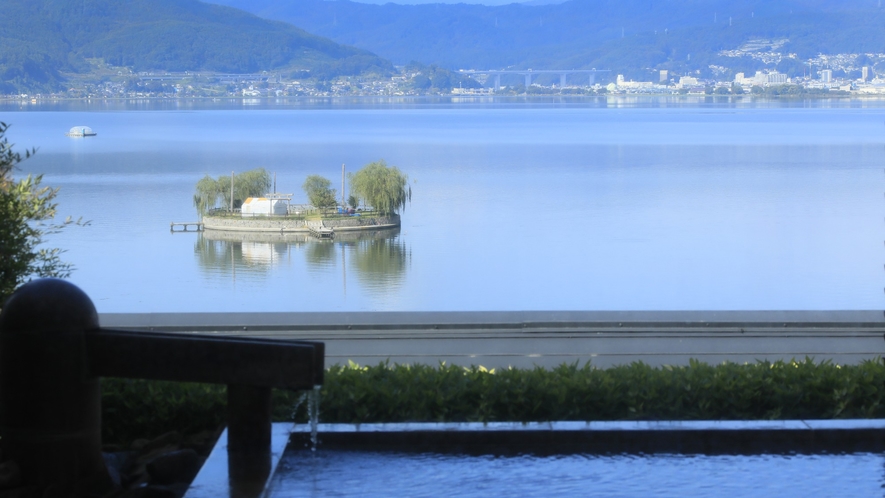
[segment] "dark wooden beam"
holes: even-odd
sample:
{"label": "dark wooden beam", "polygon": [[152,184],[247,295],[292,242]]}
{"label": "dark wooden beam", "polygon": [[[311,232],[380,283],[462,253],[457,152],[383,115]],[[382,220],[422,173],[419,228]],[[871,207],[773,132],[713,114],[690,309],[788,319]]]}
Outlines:
{"label": "dark wooden beam", "polygon": [[323,383],[324,343],[255,338],[215,337],[169,333],[139,332],[102,329],[86,332],[86,339],[90,374],[96,376],[260,386],[297,390],[304,390]]}

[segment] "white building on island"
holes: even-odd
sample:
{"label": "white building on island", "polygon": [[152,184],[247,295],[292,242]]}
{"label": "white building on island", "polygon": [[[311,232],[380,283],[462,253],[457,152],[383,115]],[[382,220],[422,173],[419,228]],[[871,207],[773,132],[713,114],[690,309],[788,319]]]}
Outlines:
{"label": "white building on island", "polygon": [[283,216],[288,214],[288,208],[293,194],[269,194],[264,197],[250,197],[245,200],[241,207],[241,217],[266,216]]}

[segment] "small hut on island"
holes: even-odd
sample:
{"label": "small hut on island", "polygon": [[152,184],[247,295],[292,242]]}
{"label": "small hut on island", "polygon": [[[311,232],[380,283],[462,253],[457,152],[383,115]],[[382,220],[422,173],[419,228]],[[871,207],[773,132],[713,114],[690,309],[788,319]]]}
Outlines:
{"label": "small hut on island", "polygon": [[280,215],[287,215],[293,194],[287,194],[269,193],[262,197],[250,197],[245,200],[241,207],[241,216],[246,217]]}

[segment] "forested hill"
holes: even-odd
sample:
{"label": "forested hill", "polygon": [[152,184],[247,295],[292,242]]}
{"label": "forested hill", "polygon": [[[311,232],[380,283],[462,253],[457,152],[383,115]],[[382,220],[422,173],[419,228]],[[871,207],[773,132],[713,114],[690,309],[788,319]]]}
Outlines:
{"label": "forested hill", "polygon": [[242,73],[288,68],[295,70],[322,68],[328,72],[343,74],[356,74],[369,71],[385,73],[393,70],[391,63],[367,51],[340,44],[279,21],[270,21],[236,9],[192,0],[0,0],[0,94],[21,88],[56,89],[62,80],[61,73],[87,70],[86,58],[103,58],[111,64],[131,67],[138,71],[153,70],[181,71],[196,70]]}
{"label": "forested hill", "polygon": [[263,17],[287,21],[337,41],[370,50],[401,65],[412,60],[454,68],[500,68],[510,66],[539,69],[604,67],[626,72],[651,68],[679,70],[705,67],[716,63],[717,51],[736,48],[748,40],[758,38],[786,38],[790,41],[780,49],[806,58],[822,53],[885,52],[885,18],[879,0],[575,0],[549,5],[514,4],[496,7],[462,4],[401,5],[397,4],[373,5],[341,0],[206,0],[242,8]]}

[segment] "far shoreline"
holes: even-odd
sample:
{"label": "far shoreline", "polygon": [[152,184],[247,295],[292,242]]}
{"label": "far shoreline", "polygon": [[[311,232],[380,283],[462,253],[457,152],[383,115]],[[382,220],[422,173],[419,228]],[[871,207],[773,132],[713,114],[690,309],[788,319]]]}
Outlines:
{"label": "far shoreline", "polygon": [[223,97],[120,97],[74,98],[44,97],[23,99],[15,96],[0,97],[0,103],[6,111],[36,109],[43,107],[71,106],[81,110],[85,107],[97,110],[118,109],[142,110],[145,106],[158,107],[173,106],[177,109],[183,106],[195,105],[209,109],[231,106],[235,109],[278,107],[314,107],[320,105],[340,106],[355,105],[389,105],[395,107],[406,105],[437,105],[456,104],[460,105],[485,104],[519,105],[556,104],[640,104],[644,103],[690,105],[718,104],[747,105],[785,104],[814,102],[827,103],[849,103],[854,102],[885,103],[885,94],[789,95],[774,96],[689,94],[683,95],[665,93],[659,94],[618,94],[596,95],[564,94],[502,95],[450,95],[362,96],[358,95],[324,96],[256,97],[227,96]]}

